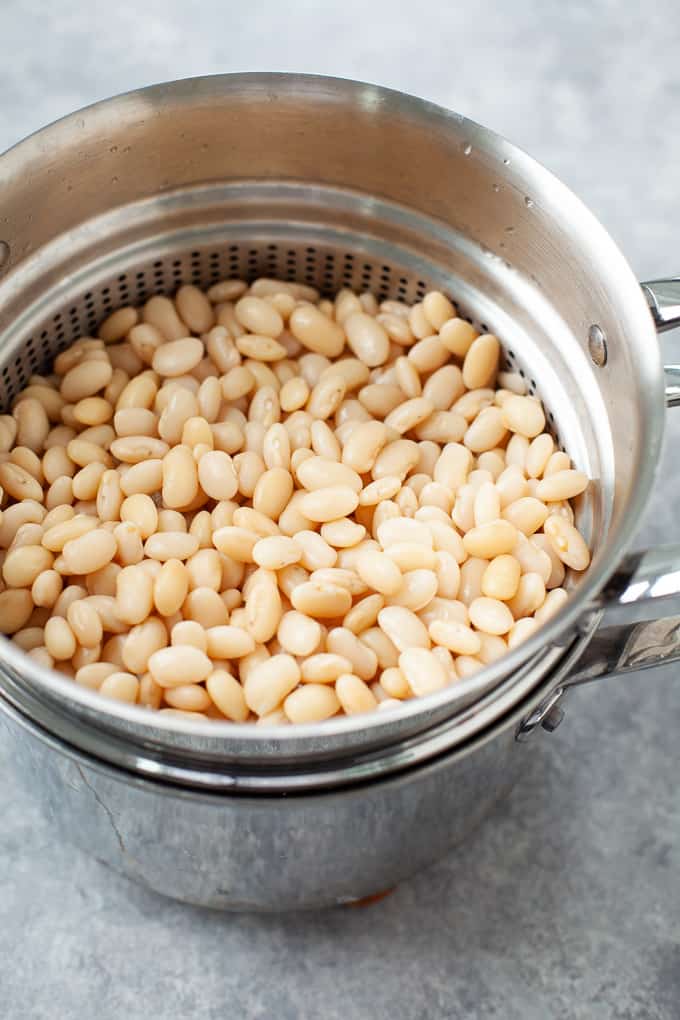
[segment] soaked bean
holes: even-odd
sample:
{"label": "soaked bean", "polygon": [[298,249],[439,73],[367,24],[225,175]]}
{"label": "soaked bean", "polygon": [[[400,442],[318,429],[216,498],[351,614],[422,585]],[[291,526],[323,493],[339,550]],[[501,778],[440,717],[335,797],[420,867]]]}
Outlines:
{"label": "soaked bean", "polygon": [[254,296],[244,296],[237,301],[234,311],[239,323],[252,334],[263,334],[268,337],[277,338],[283,330],[284,325],[282,317],[272,305],[262,298]]}
{"label": "soaked bean", "polygon": [[299,304],[290,317],[289,327],[293,335],[302,345],[310,350],[328,357],[336,357],[341,354],[345,344],[345,335],[341,326],[332,322],[317,309],[312,304]]}
{"label": "soaked bean", "polygon": [[502,517],[514,525],[517,530],[528,536],[534,534],[544,523],[549,513],[549,509],[541,500],[531,496],[526,496],[508,504],[502,512]]}
{"label": "soaked bean", "polygon": [[398,542],[388,546],[386,551],[389,557],[399,568],[400,572],[417,570],[421,568],[431,570],[435,569],[437,565],[437,554],[432,550],[416,542]]}
{"label": "soaked bean", "polygon": [[418,696],[423,696],[437,691],[447,686],[449,679],[445,670],[439,660],[430,650],[420,647],[411,647],[401,652],[399,659],[399,666],[411,690]]}
{"label": "soaked bean", "polygon": [[214,325],[215,317],[209,300],[199,288],[189,285],[185,285],[179,288],[175,296],[175,303],[179,316],[193,332],[201,334],[206,332]]}
{"label": "soaked bean", "polygon": [[346,516],[354,511],[359,503],[359,496],[350,486],[334,485],[308,492],[300,499],[300,512],[311,521],[322,523]]}
{"label": "soaked bean", "polygon": [[144,544],[144,552],[149,557],[163,562],[173,559],[186,560],[198,550],[198,539],[193,535],[178,531],[163,531],[150,536]]}
{"label": "soaked bean", "polygon": [[471,529],[463,536],[463,545],[469,556],[489,559],[512,551],[517,541],[517,529],[509,521],[497,520]]}
{"label": "soaked bean", "polygon": [[476,557],[471,557],[463,563],[460,569],[460,581],[458,598],[464,605],[469,607],[472,601],[481,595],[482,591],[481,587],[484,574],[489,562],[488,560]]}
{"label": "soaked bean", "polygon": [[[52,566],[53,556],[47,549],[40,545],[24,544],[9,550],[4,560],[2,571],[3,579],[9,588],[22,588],[31,587],[42,572],[49,570]],[[36,525],[25,525],[30,528],[39,527]]]}
{"label": "soaked bean", "polygon": [[514,623],[512,612],[505,603],[497,599],[481,596],[474,599],[470,604],[469,609],[470,619],[474,626],[480,631],[495,635],[502,635],[508,632]]}
{"label": "soaked bean", "polygon": [[244,591],[245,601],[245,622],[248,630],[258,643],[263,643],[270,640],[277,631],[282,615],[282,606],[277,577],[273,571],[260,567],[249,577],[247,587]]}
{"label": "soaked bean", "polygon": [[418,340],[410,349],[407,356],[420,374],[426,374],[434,372],[449,360],[450,353],[438,336],[427,336]]}
{"label": "soaked bean", "polygon": [[544,530],[549,539],[556,554],[565,565],[577,571],[585,570],[590,562],[590,554],[587,544],[578,530],[563,517],[553,514],[545,521]]}
{"label": "soaked bean", "polygon": [[75,653],[77,645],[76,638],[67,620],[62,617],[53,616],[46,622],[44,634],[45,647],[54,660],[70,660]]}
{"label": "soaked bean", "polygon": [[186,566],[179,559],[171,558],[164,562],[154,581],[153,588],[153,599],[157,612],[166,617],[172,616],[179,611],[185,600],[189,590],[190,576]]}
{"label": "soaked bean", "polygon": [[472,325],[460,318],[453,317],[443,323],[439,330],[439,337],[441,341],[451,353],[460,358],[464,358],[478,334]]}
{"label": "soaked bean", "polygon": [[205,680],[212,671],[212,663],[206,654],[199,649],[191,645],[173,645],[175,646],[160,649],[152,653],[148,660],[148,669],[156,683],[165,688],[180,687],[189,684],[197,684]]}
{"label": "soaked bean", "polygon": [[522,468],[516,465],[510,465],[501,473],[496,482],[496,487],[499,494],[501,507],[503,510],[509,505],[529,494],[526,480]]}
{"label": "soaked bean", "polygon": [[554,502],[564,500],[569,500],[581,494],[588,487],[588,478],[583,472],[571,469],[555,471],[538,482],[536,490],[537,499],[549,502]]}
{"label": "soaked bean", "polygon": [[301,462],[296,472],[299,483],[306,489],[310,491],[332,487],[347,487],[358,493],[362,488],[362,479],[356,471],[342,463],[325,458],[312,455]]}
{"label": "soaked bean", "polygon": [[30,591],[26,589],[8,589],[0,593],[0,633],[11,635],[22,629],[28,621],[33,610],[34,606]]}
{"label": "soaked bean", "polygon": [[374,710],[377,706],[377,699],[367,684],[360,677],[350,672],[340,674],[335,683],[335,694],[346,715],[362,714]]}
{"label": "soaked bean", "polygon": [[528,544],[544,554],[536,562],[533,557],[526,556],[522,569],[526,572],[533,569],[541,575],[548,589],[559,587],[563,584],[565,577],[565,565],[556,553],[551,540],[546,534],[540,533],[532,536]]}
{"label": "soaked bean", "polygon": [[290,721],[296,723],[309,723],[322,721],[336,714],[342,705],[339,698],[333,688],[327,685],[308,683],[295,690],[286,697],[283,704],[283,710]]}
{"label": "soaked bean", "polygon": [[362,679],[367,681],[374,677],[378,668],[378,658],[374,650],[364,643],[349,628],[342,627],[329,630],[326,642],[327,649],[329,653],[338,655],[348,660],[351,664],[352,671]]}
{"label": "soaked bean", "polygon": [[178,316],[174,304],[169,298],[162,296],[154,296],[147,301],[143,309],[143,320],[153,325],[163,334],[167,341],[177,340],[187,336],[187,326]]}
{"label": "soaked bean", "polygon": [[358,544],[364,537],[366,533],[365,527],[346,517],[342,517],[336,520],[324,523],[321,527],[321,536],[329,545],[337,549],[351,547]]}
{"label": "soaked bean", "polygon": [[[253,506],[255,510],[273,520],[278,520],[293,494],[294,483],[289,471],[284,468],[274,467],[259,474],[252,492]],[[243,471],[239,470],[239,485],[243,492]]]}
{"label": "soaked bean", "polygon": [[31,588],[31,597],[35,606],[51,609],[54,607],[63,589],[63,580],[60,574],[56,571],[52,569],[48,569],[39,574],[35,579]]}
{"label": "soaked bean", "polygon": [[387,442],[389,437],[389,430],[383,422],[371,421],[358,425],[349,438],[342,451],[342,462],[361,475],[372,469],[380,452]]}
{"label": "soaked bean", "polygon": [[151,613],[154,601],[154,580],[149,573],[137,565],[131,565],[123,568],[116,577],[116,611],[120,620],[131,625],[142,623]]}
{"label": "soaked bean", "polygon": [[463,440],[468,449],[477,454],[490,450],[498,446],[503,440],[507,432],[501,409],[494,406],[482,409],[465,433]]}
{"label": "soaked bean", "polygon": [[374,367],[385,363],[389,356],[389,338],[385,329],[374,317],[363,312],[354,312],[347,317],[343,323],[347,338],[348,345],[359,360],[370,367]]}
{"label": "soaked bean", "polygon": [[309,656],[317,649],[321,640],[322,632],[320,624],[313,618],[295,610],[291,610],[282,616],[277,632],[277,638],[282,648],[291,655],[300,656]]}
{"label": "soaked bean", "polygon": [[503,404],[502,415],[505,426],[511,431],[532,439],[542,433],[545,426],[545,415],[539,401],[531,397],[511,394]]}
{"label": "soaked bean", "polygon": [[492,334],[484,334],[479,336],[472,342],[465,355],[463,366],[463,380],[467,389],[472,390],[485,387],[493,383],[497,372],[500,353],[500,346],[496,337]]}
{"label": "soaked bean", "polygon": [[293,588],[290,597],[293,607],[299,611],[314,618],[336,618],[344,616],[352,606],[352,597],[348,589],[339,585],[317,581],[308,581]]}
{"label": "soaked bean", "polygon": [[103,696],[128,703],[134,704],[137,700],[139,693],[139,682],[136,676],[125,672],[114,672],[106,677],[101,683],[98,689],[99,693]]}
{"label": "soaked bean", "polygon": [[420,455],[419,445],[411,440],[397,440],[385,446],[376,459],[371,472],[374,479],[378,479],[387,476],[398,477],[402,482],[418,462]]}
{"label": "soaked bean", "polygon": [[205,348],[202,342],[197,338],[185,336],[185,337],[168,342],[157,349],[153,355],[152,364],[153,370],[163,377],[178,377],[192,371],[199,363],[203,357]]}
{"label": "soaked bean", "polygon": [[86,598],[72,602],[67,611],[66,618],[77,641],[83,648],[94,648],[100,646],[103,635],[103,629],[101,619],[94,606]]}
{"label": "soaked bean", "polygon": [[[505,554],[494,557],[485,570],[481,582],[481,590],[484,596],[504,601],[513,598],[517,592],[520,580],[521,570],[519,561],[512,555]],[[473,652],[463,654],[477,654]]]}
{"label": "soaked bean", "polygon": [[60,394],[66,402],[74,404],[86,398],[94,395],[108,385],[112,378],[113,370],[110,360],[96,360],[98,361],[87,360],[73,367],[65,374],[60,387]]}
{"label": "soaked bean", "polygon": [[535,612],[534,617],[535,621],[541,624],[545,622],[562,608],[568,600],[568,594],[564,588],[556,587],[548,592],[541,606]]}
{"label": "soaked bean", "polygon": [[117,550],[116,540],[112,534],[102,528],[95,528],[76,538],[72,538],[63,545],[62,554],[66,573],[83,575],[91,573],[100,569],[110,562]]}
{"label": "soaked bean", "polygon": [[297,685],[300,679],[300,667],[292,656],[285,654],[278,654],[257,665],[250,671],[244,684],[245,699],[249,708],[261,717],[277,708]]}
{"label": "soaked bean", "polygon": [[516,620],[534,613],[544,602],[546,595],[545,584],[542,577],[537,573],[528,572],[522,575],[515,595],[507,604]]}
{"label": "soaked bean", "polygon": [[530,478],[539,478],[543,473],[554,451],[555,446],[553,438],[549,433],[541,433],[532,440],[526,455],[525,466],[527,474]]}
{"label": "soaked bean", "polygon": [[402,606],[415,612],[425,607],[436,595],[438,588],[438,578],[434,571],[423,569],[415,569],[404,573],[401,588],[394,594],[389,596],[388,600],[391,605]]}
{"label": "soaked bean", "polygon": [[479,635],[468,626],[458,621],[433,620],[428,629],[433,642],[457,654],[468,655],[477,655],[481,648],[481,641]]}
{"label": "soaked bean", "polygon": [[430,648],[430,641],[427,629],[415,613],[405,607],[397,606],[388,606],[378,612],[378,622],[380,627],[399,651],[415,647]]}
{"label": "soaked bean", "polygon": [[17,500],[29,500],[41,503],[43,499],[42,486],[26,469],[16,464],[7,461],[0,464],[0,485],[6,494]]}

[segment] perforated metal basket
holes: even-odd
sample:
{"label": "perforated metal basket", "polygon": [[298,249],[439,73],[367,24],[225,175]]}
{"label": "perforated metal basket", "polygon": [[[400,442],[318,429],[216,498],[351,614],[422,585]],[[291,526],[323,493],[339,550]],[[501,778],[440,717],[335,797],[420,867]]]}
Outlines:
{"label": "perforated metal basket", "polygon": [[[64,346],[93,331],[108,311],[191,282],[203,286],[228,277],[274,276],[308,282],[331,294],[343,285],[412,302],[433,286],[450,294],[465,317],[503,340],[506,363],[524,375],[530,392],[539,393],[558,441],[596,482],[579,511],[579,524],[595,547],[594,563],[563,611],[530,640],[477,675],[437,694],[367,718],[336,719],[315,726],[272,729],[217,723],[191,723],[108,701],[33,663],[15,646],[3,641],[0,657],[5,694],[65,739],[130,768],[218,786],[289,781],[294,771],[352,770],[354,778],[405,764],[400,747],[415,747],[423,734],[444,733],[439,750],[473,736],[532,694],[583,638],[585,612],[626,548],[648,494],[661,438],[663,414],[662,376],[653,326],[638,286],[617,249],[585,208],[545,170],[495,134],[440,108],[368,85],[305,76],[241,75],[176,82],[110,100],[67,118],[17,146],[0,160],[0,238],[4,243],[0,282],[0,351],[5,403]],[[589,343],[596,325],[607,339],[606,365],[594,364]]]}

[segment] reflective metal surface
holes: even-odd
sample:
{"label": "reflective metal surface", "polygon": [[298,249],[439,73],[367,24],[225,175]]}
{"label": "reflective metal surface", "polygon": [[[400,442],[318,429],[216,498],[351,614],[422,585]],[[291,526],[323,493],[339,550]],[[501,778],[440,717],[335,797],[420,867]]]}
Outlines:
{"label": "reflective metal surface", "polygon": [[350,753],[328,755],[322,760],[263,759],[259,761],[228,759],[219,762],[194,754],[190,756],[153,748],[150,744],[102,733],[93,727],[84,728],[63,707],[39,699],[8,674],[3,679],[2,694],[7,702],[67,745],[75,746],[103,760],[141,775],[195,788],[243,793],[292,793],[341,787],[378,780],[395,772],[424,763],[483,732],[498,718],[505,715],[518,704],[532,697],[547,675],[557,685],[572,669],[591,635],[585,631],[576,636],[566,650],[548,649],[538,662],[531,662],[509,680],[451,718],[429,726],[419,733],[392,740],[389,746]]}
{"label": "reflective metal surface", "polygon": [[666,385],[665,390],[666,404],[670,407],[674,407],[680,405],[680,365],[666,365],[664,369]]}
{"label": "reflective metal surface", "polygon": [[[428,103],[360,83],[290,75],[235,75],[170,83],[95,105],[40,132],[0,158],[0,209],[10,266],[0,281],[1,358],[8,392],[76,334],[88,331],[115,302],[235,273],[280,272],[332,288],[344,281],[412,299],[428,285],[443,286],[473,320],[502,336],[508,357],[546,402],[552,426],[576,463],[596,479],[578,517],[596,550],[593,565],[562,612],[536,635],[469,682],[365,720],[333,720],[318,726],[267,729],[151,717],[141,709],[107,701],[36,665],[14,646],[2,642],[0,665],[37,698],[80,718],[80,733],[95,732],[104,756],[109,739],[152,748],[156,754],[207,761],[220,768],[226,763],[323,761],[387,747],[466,710],[469,704],[519,678],[527,661],[550,663],[552,653],[569,645],[585,607],[593,601],[629,543],[652,482],[663,426],[662,370],[653,324],[638,285],[612,241],[578,200],[532,159],[492,132]],[[595,322],[607,337],[607,364],[592,363],[588,333]]]}
{"label": "reflective metal surface", "polygon": [[660,547],[626,557],[600,598],[601,617],[590,643],[566,683],[572,685],[592,680],[605,675],[614,675],[680,660],[680,545]]}
{"label": "reflective metal surface", "polygon": [[[680,276],[642,283],[642,287],[655,323],[658,332],[664,332],[680,326]],[[666,389],[666,400],[667,406],[671,407],[680,405],[680,365],[666,365],[665,369]]]}
{"label": "reflective metal surface", "polygon": [[183,901],[221,909],[244,910],[284,910],[319,907],[351,902],[386,890],[430,864],[476,827],[519,777],[526,751],[514,741],[515,713],[504,724],[451,754],[383,781],[322,794],[275,797],[220,796],[144,779],[108,766],[61,743],[7,705],[0,696],[0,739],[8,741],[16,782],[26,784],[52,822],[57,836],[148,888]]}
{"label": "reflective metal surface", "polygon": [[657,547],[643,552],[630,554],[625,558],[592,608],[591,612],[584,615],[583,625],[590,628],[590,634],[572,660],[572,666],[563,672],[537,706],[519,724],[517,739],[523,741],[539,726],[552,730],[549,720],[562,710],[564,695],[572,688],[605,677],[612,677],[680,660],[680,544]]}
{"label": "reflective metal surface", "polygon": [[[320,725],[269,729],[162,717],[100,697],[37,665],[9,642],[0,642],[0,712],[20,777],[39,772],[37,788],[60,833],[137,880],[180,899],[220,907],[269,909],[343,902],[375,893],[430,862],[469,831],[508,787],[524,754],[519,743],[541,723],[557,726],[562,692],[588,670],[625,669],[625,662],[675,653],[673,629],[653,643],[648,619],[613,620],[614,605],[639,584],[637,600],[654,608],[659,577],[672,575],[672,561],[636,560],[625,581],[608,582],[631,541],[651,488],[663,431],[663,370],[652,318],[640,288],[616,246],[578,199],[530,157],[479,125],[420,100],[359,83],[294,75],[235,75],[170,83],[97,104],[40,132],[0,158],[0,217],[5,265],[0,280],[0,365],[7,399],[58,350],[92,329],[114,304],[232,275],[281,274],[333,290],[345,283],[413,301],[433,284],[449,292],[472,322],[501,336],[507,361],[543,399],[557,440],[595,481],[579,509],[579,525],[593,542],[595,560],[564,609],[531,639],[479,674],[435,695],[362,719],[337,719]],[[582,652],[606,605],[605,620],[587,660]]]}
{"label": "reflective metal surface", "polygon": [[641,284],[654,319],[657,330],[661,332],[680,326],[680,276],[652,281],[647,281]]}

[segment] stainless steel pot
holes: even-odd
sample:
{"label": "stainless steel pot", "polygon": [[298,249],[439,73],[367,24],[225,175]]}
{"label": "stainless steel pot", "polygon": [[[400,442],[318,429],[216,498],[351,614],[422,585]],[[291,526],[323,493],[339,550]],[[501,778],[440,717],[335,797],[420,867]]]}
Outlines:
{"label": "stainless steel pot", "polygon": [[[639,286],[613,243],[588,211],[550,173],[500,137],[468,120],[422,101],[368,85],[318,77],[254,74],[185,80],[118,97],[72,115],[21,143],[0,159],[0,361],[7,401],[57,351],[93,328],[109,308],[190,282],[205,284],[226,276],[265,274],[307,280],[329,291],[345,284],[413,301],[433,284],[449,292],[470,320],[504,338],[506,359],[541,396],[558,441],[597,482],[579,510],[579,523],[596,549],[592,566],[561,613],[506,657],[452,688],[372,718],[332,720],[322,725],[274,729],[181,721],[110,702],[37,665],[7,640],[0,646],[0,716],[20,778],[41,798],[64,836],[140,882],[176,898],[223,908],[274,909],[346,902],[380,891],[440,856],[488,811],[515,777],[530,732],[559,723],[564,692],[584,680],[677,657],[675,602],[680,586],[678,548],[624,557],[653,482],[664,425],[664,376],[655,331],[680,322],[680,279]],[[666,368],[668,403],[680,402],[679,367]]]}

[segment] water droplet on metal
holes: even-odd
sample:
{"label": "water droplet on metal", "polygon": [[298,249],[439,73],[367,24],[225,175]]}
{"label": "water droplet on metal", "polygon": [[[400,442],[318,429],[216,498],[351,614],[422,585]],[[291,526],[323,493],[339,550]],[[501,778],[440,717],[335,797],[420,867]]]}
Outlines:
{"label": "water droplet on metal", "polygon": [[511,225],[509,225],[505,227],[505,231],[508,233],[514,233],[515,229],[515,227]]}
{"label": "water droplet on metal", "polygon": [[116,176],[115,176],[111,178],[111,183],[115,185],[116,184],[119,182],[119,178]]}
{"label": "water droplet on metal", "polygon": [[534,205],[534,201],[529,196],[525,196],[524,201],[527,208],[532,208]]}
{"label": "water droplet on metal", "polygon": [[0,273],[2,273],[7,267],[9,263],[10,253],[10,247],[7,242],[0,240]]}
{"label": "water droplet on metal", "polygon": [[116,153],[118,150],[118,146],[116,145],[114,145],[110,147],[110,152],[112,153]]}
{"label": "water droplet on metal", "polygon": [[501,189],[500,185],[498,184],[493,184],[493,190],[495,193],[499,193]]}
{"label": "water droplet on metal", "polygon": [[598,367],[602,367],[606,364],[608,355],[605,334],[599,325],[594,324],[589,328],[588,339],[588,349],[593,363]]}
{"label": "water droplet on metal", "polygon": [[510,160],[509,158],[505,158],[503,161],[504,165],[506,165],[506,166],[510,165]]}
{"label": "water droplet on metal", "polygon": [[463,151],[464,155],[468,156],[471,154],[472,150],[472,145],[469,143],[464,143],[462,146]]}

